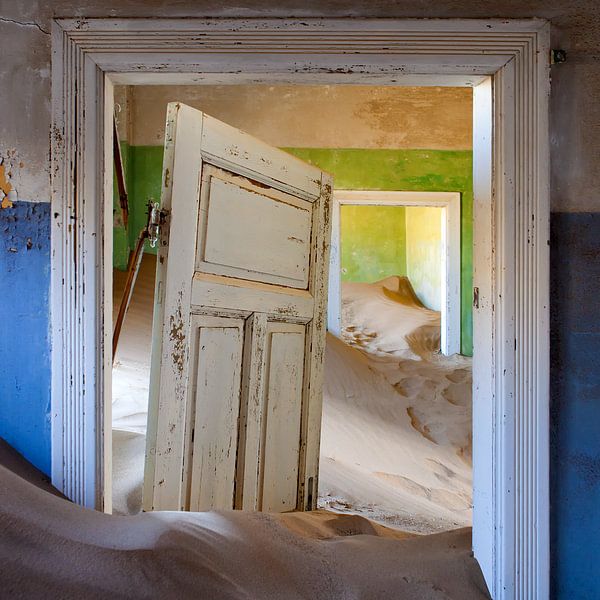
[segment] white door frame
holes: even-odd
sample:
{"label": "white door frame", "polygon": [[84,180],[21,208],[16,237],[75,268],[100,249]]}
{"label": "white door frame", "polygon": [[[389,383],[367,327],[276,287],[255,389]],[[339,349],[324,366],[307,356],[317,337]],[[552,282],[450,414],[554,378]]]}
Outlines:
{"label": "white door frame", "polygon": [[53,24],[51,167],[52,186],[51,291],[52,367],[52,482],[77,503],[103,509],[111,471],[105,456],[110,436],[110,398],[105,398],[111,363],[109,277],[112,221],[102,197],[113,167],[103,152],[111,134],[104,129],[107,80],[117,83],[263,82],[406,85],[471,85],[475,87],[474,208],[476,213],[474,278],[479,292],[475,314],[475,355],[482,361],[474,367],[474,549],[494,598],[547,598],[549,593],[549,350],[548,317],[549,253],[549,150],[548,127],[549,66],[549,24],[543,20],[241,19],[57,19]]}
{"label": "white door frame", "polygon": [[461,194],[457,192],[429,192],[354,190],[333,190],[332,229],[330,253],[328,308],[328,330],[336,335],[341,337],[341,205],[399,206],[440,207],[442,211],[441,224],[441,238],[442,242],[441,265],[442,278],[441,283],[441,351],[446,355],[461,353],[461,246]]}

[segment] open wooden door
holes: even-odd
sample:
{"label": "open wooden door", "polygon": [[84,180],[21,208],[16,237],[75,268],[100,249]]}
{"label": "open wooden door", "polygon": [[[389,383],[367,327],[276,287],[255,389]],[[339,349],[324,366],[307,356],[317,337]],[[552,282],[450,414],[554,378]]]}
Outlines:
{"label": "open wooden door", "polygon": [[146,460],[143,503],[145,510],[202,510],[241,508],[253,510],[278,511],[313,508],[316,503],[322,396],[322,364],[324,351],[330,226],[329,216],[332,181],[328,174],[211,117],[177,102],[168,105],[163,172],[162,206],[164,218],[159,237]]}

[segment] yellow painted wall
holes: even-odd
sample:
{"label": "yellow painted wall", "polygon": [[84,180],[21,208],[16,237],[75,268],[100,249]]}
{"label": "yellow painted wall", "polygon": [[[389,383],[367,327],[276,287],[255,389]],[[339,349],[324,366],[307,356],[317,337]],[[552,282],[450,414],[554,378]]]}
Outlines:
{"label": "yellow painted wall", "polygon": [[434,207],[407,207],[405,212],[406,220],[406,256],[407,274],[420,300],[429,308],[436,310],[441,310],[441,299],[442,269],[441,259],[442,255],[442,209]]}

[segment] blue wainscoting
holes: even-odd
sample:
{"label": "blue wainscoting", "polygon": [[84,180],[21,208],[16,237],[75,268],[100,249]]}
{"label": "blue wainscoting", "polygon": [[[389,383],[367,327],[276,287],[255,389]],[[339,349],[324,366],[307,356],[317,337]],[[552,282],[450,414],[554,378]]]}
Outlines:
{"label": "blue wainscoting", "polygon": [[50,268],[50,204],[16,201],[13,208],[0,209],[0,304],[2,312],[0,319],[0,436],[43,472],[49,475],[51,464],[50,380],[49,302]]}
{"label": "blue wainscoting", "polygon": [[551,223],[551,503],[551,540],[553,597],[562,600],[591,600],[600,598],[600,213],[553,213]]}

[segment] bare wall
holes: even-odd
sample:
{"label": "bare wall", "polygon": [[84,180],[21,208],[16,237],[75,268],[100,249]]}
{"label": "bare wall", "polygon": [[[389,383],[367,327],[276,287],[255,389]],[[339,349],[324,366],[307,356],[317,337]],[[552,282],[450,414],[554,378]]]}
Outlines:
{"label": "bare wall", "polygon": [[372,149],[376,148],[466,150],[472,148],[472,90],[467,88],[443,87],[411,87],[331,85],[250,85],[130,86],[132,107],[130,144],[138,146],[163,145],[167,102],[178,101],[190,105],[277,147],[350,148]]}

